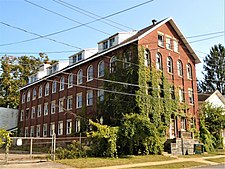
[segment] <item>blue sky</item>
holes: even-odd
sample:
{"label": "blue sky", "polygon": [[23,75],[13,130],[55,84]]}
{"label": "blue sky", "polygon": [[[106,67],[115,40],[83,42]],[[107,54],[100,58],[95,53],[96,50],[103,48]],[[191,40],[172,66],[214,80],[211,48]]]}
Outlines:
{"label": "blue sky", "polygon": [[[0,55],[8,54],[9,55],[20,56],[25,54],[39,56],[32,53],[47,52],[75,51],[74,52],[52,53],[48,53],[49,59],[66,59],[78,50],[78,49],[71,46],[75,46],[81,48],[90,48],[97,47],[98,42],[117,32],[134,30],[138,30],[151,24],[152,19],[161,20],[168,17],[172,17],[185,36],[188,37],[205,34],[225,31],[224,17],[225,17],[224,7],[225,0],[188,0],[190,1],[172,0],[168,1],[164,0],[155,0],[144,5],[109,18],[109,19],[127,26],[129,28],[119,26],[119,29],[98,21],[93,23],[89,24],[93,29],[83,26],[66,32],[51,36],[49,38],[71,45],[67,46],[45,39],[40,39],[24,43],[2,46],[1,45],[25,40],[37,37],[1,24],[0,25]],[[95,19],[93,19],[59,4],[52,0],[28,0],[31,2],[70,18],[70,20],[66,19],[35,6],[23,0],[0,0],[0,21],[8,24],[40,35],[44,35],[70,28],[79,25],[75,22],[86,23]],[[103,17],[141,3],[148,0],[62,0]],[[188,38],[189,43],[200,39],[200,42],[191,43],[192,47],[201,60],[206,56],[212,46],[220,43],[224,45],[225,41],[224,33],[222,33],[195,38]],[[202,64],[199,64],[196,69],[198,78],[201,79]],[[214,37],[219,35],[220,37],[204,40],[203,39]],[[19,51],[22,54],[11,54]]]}

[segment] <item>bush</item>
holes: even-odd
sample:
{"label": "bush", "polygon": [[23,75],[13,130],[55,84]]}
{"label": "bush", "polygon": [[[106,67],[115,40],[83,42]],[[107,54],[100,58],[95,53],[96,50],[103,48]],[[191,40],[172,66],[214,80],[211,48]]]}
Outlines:
{"label": "bush", "polygon": [[70,144],[66,146],[68,147],[64,148],[60,147],[56,149],[56,158],[61,159],[73,159],[85,157],[87,156],[88,147],[86,146],[84,146],[77,141],[74,141]]}

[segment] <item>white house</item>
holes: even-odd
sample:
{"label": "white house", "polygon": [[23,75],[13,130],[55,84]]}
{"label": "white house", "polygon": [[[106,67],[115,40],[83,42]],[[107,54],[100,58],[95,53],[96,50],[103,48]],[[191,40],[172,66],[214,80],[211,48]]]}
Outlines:
{"label": "white house", "polygon": [[9,131],[12,131],[16,129],[18,124],[18,109],[12,109],[8,108],[0,107],[0,128],[2,128]]}
{"label": "white house", "polygon": [[[225,111],[225,99],[223,95],[217,90],[213,93],[199,94],[198,93],[198,97],[199,105],[200,105],[207,102],[210,103],[216,107],[220,107],[224,108]],[[225,128],[221,133],[221,134],[223,138],[223,143],[225,146]]]}

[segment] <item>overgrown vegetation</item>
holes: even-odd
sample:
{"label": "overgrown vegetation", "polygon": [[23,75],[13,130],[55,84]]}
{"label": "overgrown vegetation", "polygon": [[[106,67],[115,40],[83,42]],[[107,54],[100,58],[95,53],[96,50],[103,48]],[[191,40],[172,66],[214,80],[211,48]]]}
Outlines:
{"label": "overgrown vegetation", "polygon": [[208,152],[213,151],[217,148],[222,148],[224,147],[223,143],[223,139],[221,135],[221,131],[225,129],[225,114],[224,109],[220,107],[216,107],[209,103],[207,103],[202,106],[200,114],[200,140],[204,143],[205,149]]}
{"label": "overgrown vegetation", "polygon": [[64,148],[60,147],[56,149],[56,158],[59,159],[73,159],[85,157],[87,156],[88,147],[83,145],[79,142],[74,140],[72,143],[67,145],[66,148]]}

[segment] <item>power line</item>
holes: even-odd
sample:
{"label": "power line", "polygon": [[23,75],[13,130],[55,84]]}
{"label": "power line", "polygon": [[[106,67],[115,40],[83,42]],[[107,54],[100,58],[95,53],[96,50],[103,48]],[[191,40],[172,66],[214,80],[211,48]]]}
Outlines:
{"label": "power line", "polygon": [[[55,2],[70,9],[80,13],[82,13],[82,14],[94,19],[101,18],[101,16],[87,10],[81,8],[74,5],[61,0],[52,0]],[[110,22],[118,25],[129,29],[134,30],[133,28],[127,26],[111,20],[106,18],[105,20],[109,21]],[[106,24],[121,30],[125,31],[125,30],[113,25],[108,23],[109,22],[101,21],[102,22]],[[96,17],[93,17],[94,16]]]}
{"label": "power line", "polygon": [[110,34],[95,28],[91,26],[86,25],[82,25],[84,24],[80,22],[75,20],[63,15],[53,11],[41,6],[27,0],[24,0],[24,1],[33,5],[49,12],[61,17],[71,21],[87,27],[89,28],[105,34],[107,35],[111,35]]}
{"label": "power line", "polygon": [[37,37],[39,38],[34,38],[21,41],[15,42],[4,44],[0,44],[0,46],[5,46],[17,44],[26,42],[36,40],[42,38],[46,38],[46,37],[58,34],[69,31],[82,26],[98,21],[114,16],[127,11],[143,5],[151,2],[155,0],[149,0],[147,1],[139,4],[126,9],[120,11],[106,16],[95,20],[90,22],[84,23],[84,24],[73,27],[66,29],[60,31],[45,35],[41,36]]}
{"label": "power line", "polygon": [[[43,38],[47,39],[56,43],[63,44],[63,45],[79,49],[80,50],[82,50],[82,48],[68,44],[60,41],[54,40],[56,39],[49,38],[45,36],[40,35],[36,33],[31,32],[21,28],[14,26],[11,25],[7,23],[0,21],[1,24],[12,28],[15,29],[19,30],[32,35],[38,36],[39,38]],[[0,46],[5,46],[5,44],[1,45]]]}
{"label": "power line", "polygon": [[[28,52],[27,51],[25,52],[17,51],[19,52],[0,52],[0,54],[36,54],[43,53],[47,54],[54,53],[52,54],[57,53],[72,53],[80,51],[81,50],[77,50],[73,51],[50,51],[36,52],[32,51]],[[63,59],[64,60],[69,60],[67,59]],[[59,59],[59,60],[63,60],[61,59]]]}

